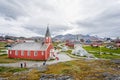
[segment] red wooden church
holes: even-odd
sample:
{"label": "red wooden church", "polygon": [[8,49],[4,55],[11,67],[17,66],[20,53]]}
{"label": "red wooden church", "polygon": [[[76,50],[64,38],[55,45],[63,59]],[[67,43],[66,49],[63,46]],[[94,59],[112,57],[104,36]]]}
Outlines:
{"label": "red wooden church", "polygon": [[11,58],[19,58],[26,59],[41,60],[47,60],[54,55],[54,47],[53,47],[51,38],[49,29],[47,26],[47,28],[44,41],[42,42],[25,42],[17,44],[11,47],[8,51],[8,57]]}

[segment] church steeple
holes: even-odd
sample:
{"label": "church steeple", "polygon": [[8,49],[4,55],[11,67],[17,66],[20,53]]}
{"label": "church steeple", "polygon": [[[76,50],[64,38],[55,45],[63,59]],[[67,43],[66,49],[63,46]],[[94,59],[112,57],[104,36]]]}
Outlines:
{"label": "church steeple", "polygon": [[48,25],[47,28],[45,36],[45,43],[51,43],[52,41],[51,42],[51,37]]}
{"label": "church steeple", "polygon": [[45,37],[50,37],[50,33],[48,25],[47,28],[46,32]]}

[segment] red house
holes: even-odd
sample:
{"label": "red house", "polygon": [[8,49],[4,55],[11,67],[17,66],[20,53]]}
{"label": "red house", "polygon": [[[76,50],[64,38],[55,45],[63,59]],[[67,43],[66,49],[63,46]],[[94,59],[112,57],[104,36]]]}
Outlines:
{"label": "red house", "polygon": [[43,42],[27,42],[19,43],[15,45],[8,49],[8,57],[11,58],[17,58],[26,59],[41,60],[47,60],[54,55],[54,49],[50,35],[49,29],[47,26],[47,32],[46,30],[45,38]]}
{"label": "red house", "polygon": [[69,47],[74,48],[74,42],[72,42],[68,40],[67,39],[65,45]]}

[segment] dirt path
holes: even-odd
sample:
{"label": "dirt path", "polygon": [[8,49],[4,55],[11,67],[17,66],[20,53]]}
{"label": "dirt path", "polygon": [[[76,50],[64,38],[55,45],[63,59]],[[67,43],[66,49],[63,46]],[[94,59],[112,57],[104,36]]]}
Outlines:
{"label": "dirt path", "polygon": [[[21,65],[19,64],[26,62],[27,69],[28,68],[38,67],[44,64],[42,63],[45,61],[21,61],[23,62],[12,63],[4,64],[0,64],[0,66],[13,67],[20,67]],[[59,62],[63,62],[73,60],[73,58],[69,57],[67,54],[61,53],[57,55],[59,58],[59,60],[47,61],[46,64],[51,65],[49,64],[54,64]]]}

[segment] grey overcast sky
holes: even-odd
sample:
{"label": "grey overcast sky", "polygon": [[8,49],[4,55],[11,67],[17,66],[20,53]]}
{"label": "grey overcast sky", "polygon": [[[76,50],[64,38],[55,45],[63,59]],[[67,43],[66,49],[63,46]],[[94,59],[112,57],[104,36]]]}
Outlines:
{"label": "grey overcast sky", "polygon": [[120,36],[120,0],[0,0],[0,34],[5,34],[17,36],[23,36],[27,37],[36,36],[43,36],[45,33],[47,25],[49,24],[49,25],[52,37],[53,36],[61,34],[69,34],[67,33],[74,34],[82,34],[97,35],[100,37],[115,37]]}

